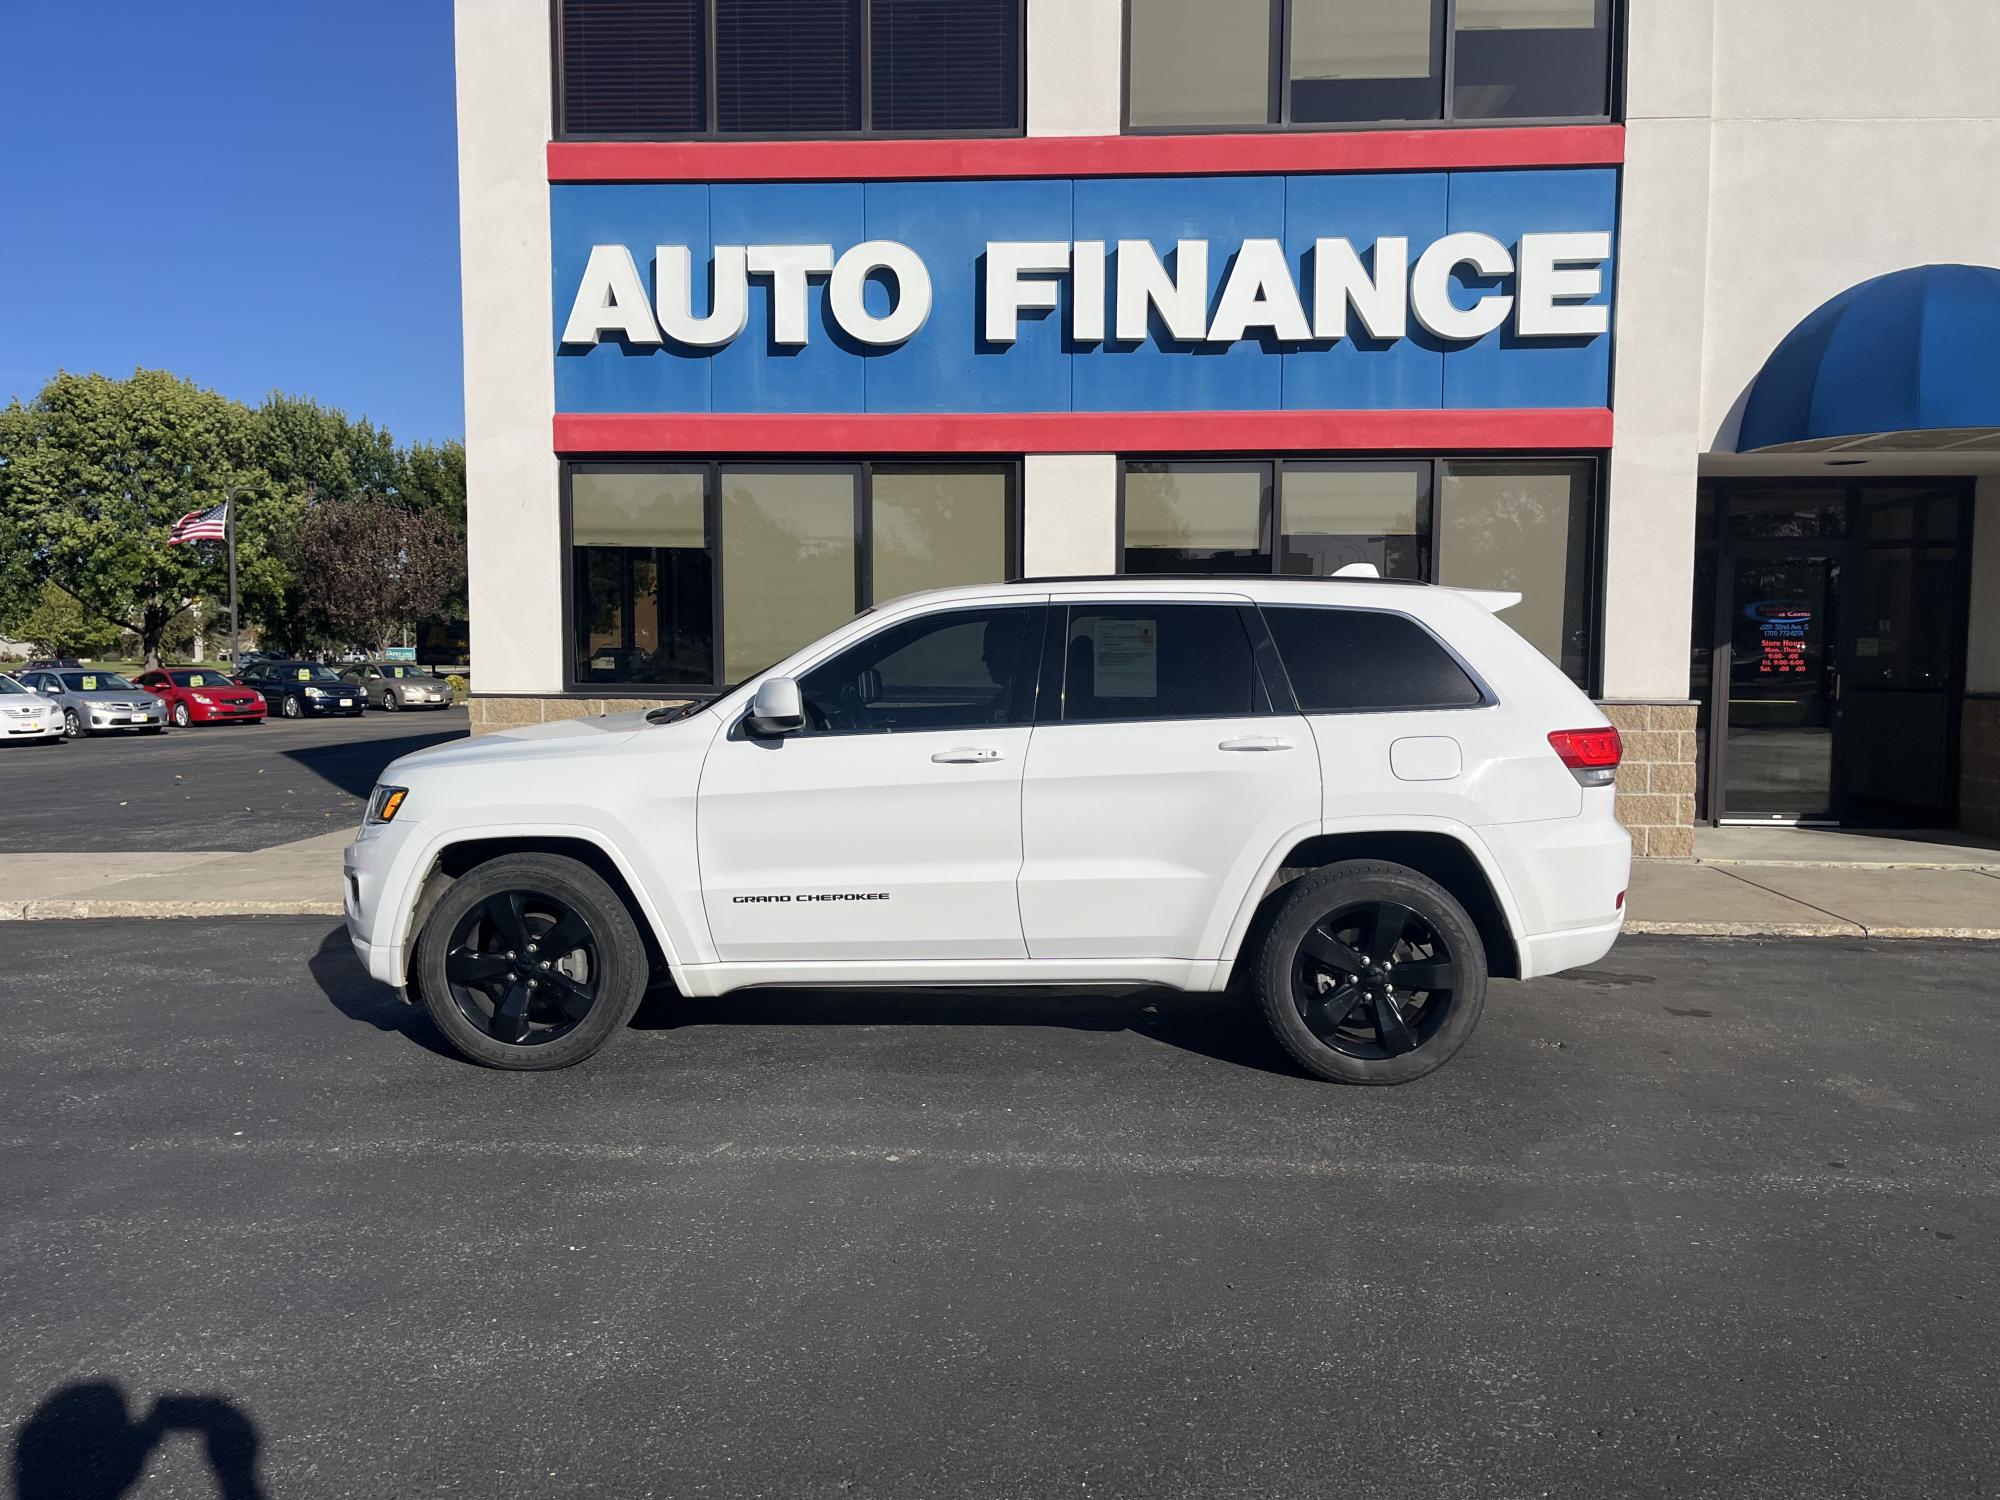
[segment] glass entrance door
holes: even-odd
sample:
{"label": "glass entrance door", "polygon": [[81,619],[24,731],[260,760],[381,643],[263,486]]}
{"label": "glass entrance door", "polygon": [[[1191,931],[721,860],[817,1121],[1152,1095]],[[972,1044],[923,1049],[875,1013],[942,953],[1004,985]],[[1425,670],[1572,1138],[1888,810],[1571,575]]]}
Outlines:
{"label": "glass entrance door", "polygon": [[1718,637],[1729,644],[1726,680],[1715,685],[1727,690],[1726,741],[1723,750],[1723,816],[1732,819],[1766,819],[1776,822],[1834,821],[1838,813],[1838,732],[1842,718],[1840,629],[1837,614],[1843,560],[1830,548],[1817,553],[1741,551],[1733,557],[1722,599],[1729,614]]}

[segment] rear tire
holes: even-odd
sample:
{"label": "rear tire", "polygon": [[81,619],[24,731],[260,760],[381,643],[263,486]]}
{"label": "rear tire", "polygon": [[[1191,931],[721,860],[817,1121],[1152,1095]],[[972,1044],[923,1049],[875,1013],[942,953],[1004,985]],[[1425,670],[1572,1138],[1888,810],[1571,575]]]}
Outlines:
{"label": "rear tire", "polygon": [[[451,1045],[470,1060],[498,1069],[540,1071],[569,1067],[590,1057],[628,1023],[648,987],[649,966],[645,945],[628,909],[606,880],[577,860],[555,855],[517,854],[490,860],[454,882],[428,915],[417,946],[418,986],[426,1009]],[[534,946],[555,939],[544,953]]]}
{"label": "rear tire", "polygon": [[1364,1085],[1394,1085],[1421,1078],[1450,1060],[1471,1036],[1483,1008],[1488,974],[1486,956],[1475,924],[1459,902],[1438,883],[1406,866],[1351,860],[1300,878],[1282,894],[1265,930],[1253,973],[1251,990],[1275,1038],[1301,1067],[1322,1080]]}

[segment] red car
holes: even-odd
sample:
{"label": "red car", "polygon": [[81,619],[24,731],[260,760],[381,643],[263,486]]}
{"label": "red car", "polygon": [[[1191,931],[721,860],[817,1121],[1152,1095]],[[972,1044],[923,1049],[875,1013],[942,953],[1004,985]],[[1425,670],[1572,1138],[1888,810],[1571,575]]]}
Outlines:
{"label": "red car", "polygon": [[242,686],[234,678],[212,669],[174,669],[152,671],[135,678],[136,684],[165,701],[172,725],[183,729],[195,723],[222,722],[262,722],[267,714],[266,700],[256,690]]}

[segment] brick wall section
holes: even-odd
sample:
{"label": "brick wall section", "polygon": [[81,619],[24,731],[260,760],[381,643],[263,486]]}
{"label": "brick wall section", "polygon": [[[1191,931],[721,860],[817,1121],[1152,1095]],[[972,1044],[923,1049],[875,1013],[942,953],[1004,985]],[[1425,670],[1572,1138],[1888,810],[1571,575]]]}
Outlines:
{"label": "brick wall section", "polygon": [[548,722],[660,707],[673,700],[649,699],[559,697],[510,697],[473,695],[469,701],[470,732],[474,735]]}
{"label": "brick wall section", "polygon": [[1961,737],[1961,825],[1966,831],[2000,836],[2000,695],[1968,696],[1963,701]]}
{"label": "brick wall section", "polygon": [[1686,703],[1647,704],[1607,703],[1601,707],[1621,733],[1624,751],[1616,782],[1616,815],[1632,835],[1634,856],[1684,860],[1692,857],[1695,810],[1696,705]]}

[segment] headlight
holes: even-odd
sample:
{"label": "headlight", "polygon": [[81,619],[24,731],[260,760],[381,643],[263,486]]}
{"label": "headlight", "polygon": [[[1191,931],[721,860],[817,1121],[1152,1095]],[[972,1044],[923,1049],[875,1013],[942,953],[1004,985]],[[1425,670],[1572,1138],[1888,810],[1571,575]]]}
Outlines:
{"label": "headlight", "polygon": [[193,693],[191,696],[194,702],[207,706],[213,706],[215,700],[203,693]]}
{"label": "headlight", "polygon": [[326,695],[325,691],[317,687],[309,686],[304,689],[304,695],[309,698],[318,699],[325,697]]}
{"label": "headlight", "polygon": [[370,824],[386,824],[393,821],[408,795],[406,788],[378,784],[372,796],[365,821]]}

